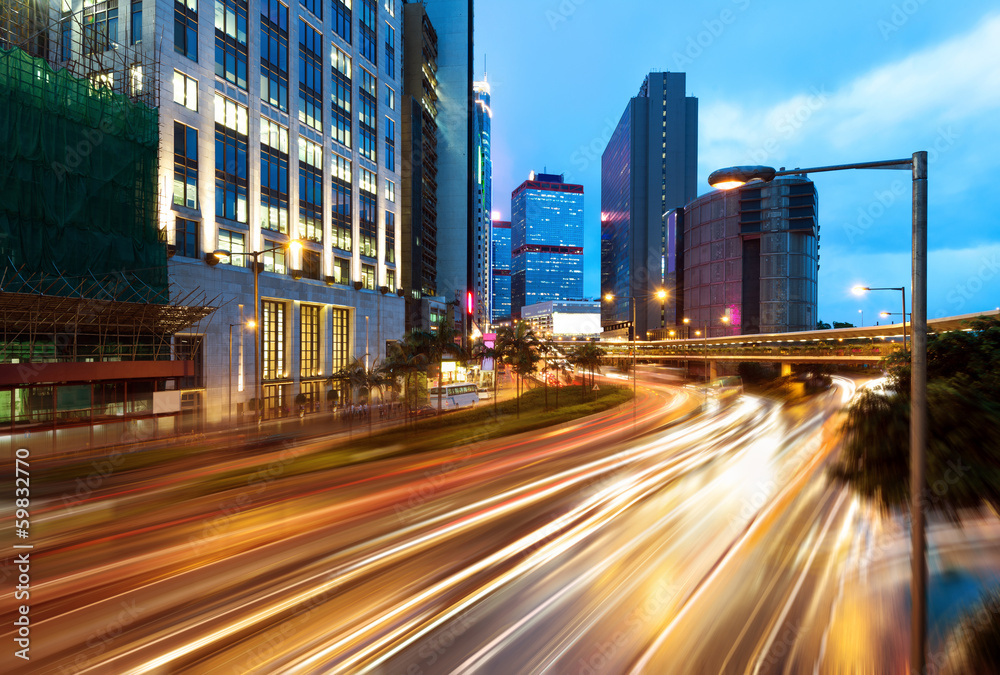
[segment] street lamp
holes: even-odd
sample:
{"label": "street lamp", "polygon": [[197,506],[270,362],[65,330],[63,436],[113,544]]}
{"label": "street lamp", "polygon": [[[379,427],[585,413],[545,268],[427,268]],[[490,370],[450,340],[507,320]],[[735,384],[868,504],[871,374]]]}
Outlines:
{"label": "street lamp", "polygon": [[[899,291],[902,295],[903,339],[903,343],[904,351],[906,348],[907,341],[906,328],[906,314],[905,291],[905,287],[873,287],[857,286],[852,290],[859,295],[869,291]],[[888,313],[883,313],[884,315],[888,315]]]}
{"label": "street lamp", "polygon": [[295,253],[302,248],[301,242],[293,239],[283,244],[259,251],[249,252],[232,252],[222,249],[217,249],[208,255],[208,263],[214,265],[221,261],[238,255],[250,258],[253,263],[254,307],[253,319],[247,322],[247,326],[254,329],[255,341],[255,354],[254,365],[255,371],[254,384],[256,415],[258,426],[262,421],[261,381],[260,383],[259,365],[261,346],[259,324],[260,301],[259,294],[259,282],[260,264],[259,259],[261,255],[279,250],[288,250]]}
{"label": "street lamp", "polygon": [[860,323],[861,323],[861,327],[864,327],[863,313],[863,309],[859,309],[858,311],[861,316]]}
{"label": "street lamp", "polygon": [[714,188],[729,189],[754,181],[768,182],[779,176],[857,169],[882,169],[910,171],[912,176],[912,210],[911,287],[913,293],[911,331],[911,500],[911,589],[912,603],[911,626],[911,670],[923,672],[926,661],[926,583],[927,579],[925,526],[922,498],[924,487],[928,422],[927,391],[927,151],[912,153],[912,158],[801,169],[776,171],[770,167],[752,166],[736,167],[712,172],[708,181]]}

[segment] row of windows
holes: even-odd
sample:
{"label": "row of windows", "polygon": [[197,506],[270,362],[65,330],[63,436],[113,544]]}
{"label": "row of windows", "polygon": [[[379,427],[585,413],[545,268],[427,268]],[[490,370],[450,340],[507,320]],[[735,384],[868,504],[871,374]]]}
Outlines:
{"label": "row of windows", "polygon": [[[241,255],[247,252],[246,233],[219,227],[217,237],[217,248],[232,254],[224,263],[237,267],[247,267],[249,256]],[[198,221],[184,218],[176,218],[174,246],[176,255],[193,258],[199,257]],[[265,272],[288,274],[286,252],[280,248],[281,242],[264,237],[263,242],[263,252],[260,257]],[[307,249],[302,251],[302,277],[317,280],[322,279],[322,261],[320,252]],[[347,285],[352,283],[350,272],[351,263],[350,258],[335,256],[333,266],[333,283]],[[361,266],[362,289],[376,290],[375,265],[363,262]],[[387,262],[394,263],[394,231],[386,231]],[[386,268],[386,285],[390,292],[395,292],[395,270]],[[394,214],[386,214],[392,218],[394,224]]]}

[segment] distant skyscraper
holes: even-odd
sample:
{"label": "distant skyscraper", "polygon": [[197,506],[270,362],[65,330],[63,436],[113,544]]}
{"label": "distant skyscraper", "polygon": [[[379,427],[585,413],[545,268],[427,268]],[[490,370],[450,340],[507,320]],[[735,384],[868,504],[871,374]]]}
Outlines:
{"label": "distant skyscraper", "polygon": [[471,278],[474,301],[473,319],[482,331],[486,329],[491,319],[489,286],[492,267],[490,260],[490,245],[492,202],[492,168],[490,146],[491,127],[490,88],[484,77],[484,81],[473,83],[476,103],[473,120],[475,206],[474,249],[474,270]]}
{"label": "distant skyscraper", "polygon": [[810,330],[816,328],[818,297],[818,253],[817,194],[814,184],[808,178],[792,176],[728,191],[716,190],[701,196],[683,208],[684,272],[684,314],[694,327],[709,325],[709,335],[748,334]]}
{"label": "distant skyscraper", "polygon": [[513,191],[511,206],[511,245],[512,249],[511,278],[511,315],[519,319],[522,306],[549,300],[580,300],[583,294],[583,217],[584,195],[583,185],[565,184],[561,175],[533,173],[531,178]]}
{"label": "distant skyscraper", "polygon": [[491,251],[492,279],[491,301],[492,323],[509,320],[511,313],[511,223],[507,221],[492,220]]}
{"label": "distant skyscraper", "polygon": [[[666,215],[669,210],[681,207],[696,197],[697,145],[697,98],[685,96],[685,73],[650,73],[643,82],[638,95],[630,100],[602,156],[602,194],[601,215],[602,247],[601,270],[602,296],[613,293],[614,301],[602,303],[602,324],[605,336],[628,337],[632,319],[629,297],[635,298],[636,337],[643,338],[648,331],[677,323],[683,294],[677,277],[682,261],[681,233]],[[654,295],[664,288],[669,296],[663,302]]]}

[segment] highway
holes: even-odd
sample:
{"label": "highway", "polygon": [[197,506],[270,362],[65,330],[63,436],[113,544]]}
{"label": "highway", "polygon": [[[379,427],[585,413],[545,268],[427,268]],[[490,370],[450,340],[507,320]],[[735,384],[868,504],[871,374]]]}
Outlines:
{"label": "highway", "polygon": [[[40,539],[32,555],[32,660],[3,670],[30,673],[698,673],[906,672],[908,548],[904,522],[872,512],[826,478],[825,470],[839,445],[838,413],[856,389],[852,380],[835,377],[835,388],[794,409],[747,394],[727,408],[699,413],[700,393],[650,381],[641,384],[634,420],[632,405],[547,430],[430,453],[398,454],[325,469],[318,461],[337,440],[287,441],[258,455],[220,455],[157,470],[114,474],[80,498],[62,499],[71,482],[36,507]],[[931,604],[932,616],[945,616],[961,593],[971,594],[995,576],[1000,555],[995,517],[984,516],[962,531],[941,525],[931,528],[933,578],[953,584]],[[931,643],[941,650],[943,620]],[[13,598],[7,594],[3,611],[13,612]]]}

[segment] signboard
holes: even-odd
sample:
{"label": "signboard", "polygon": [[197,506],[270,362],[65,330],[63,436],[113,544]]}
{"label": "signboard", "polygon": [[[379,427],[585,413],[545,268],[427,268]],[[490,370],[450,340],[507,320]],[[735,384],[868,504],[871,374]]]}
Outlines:
{"label": "signboard", "polygon": [[153,413],[156,414],[181,412],[181,393],[178,389],[172,391],[159,391],[153,393]]}

